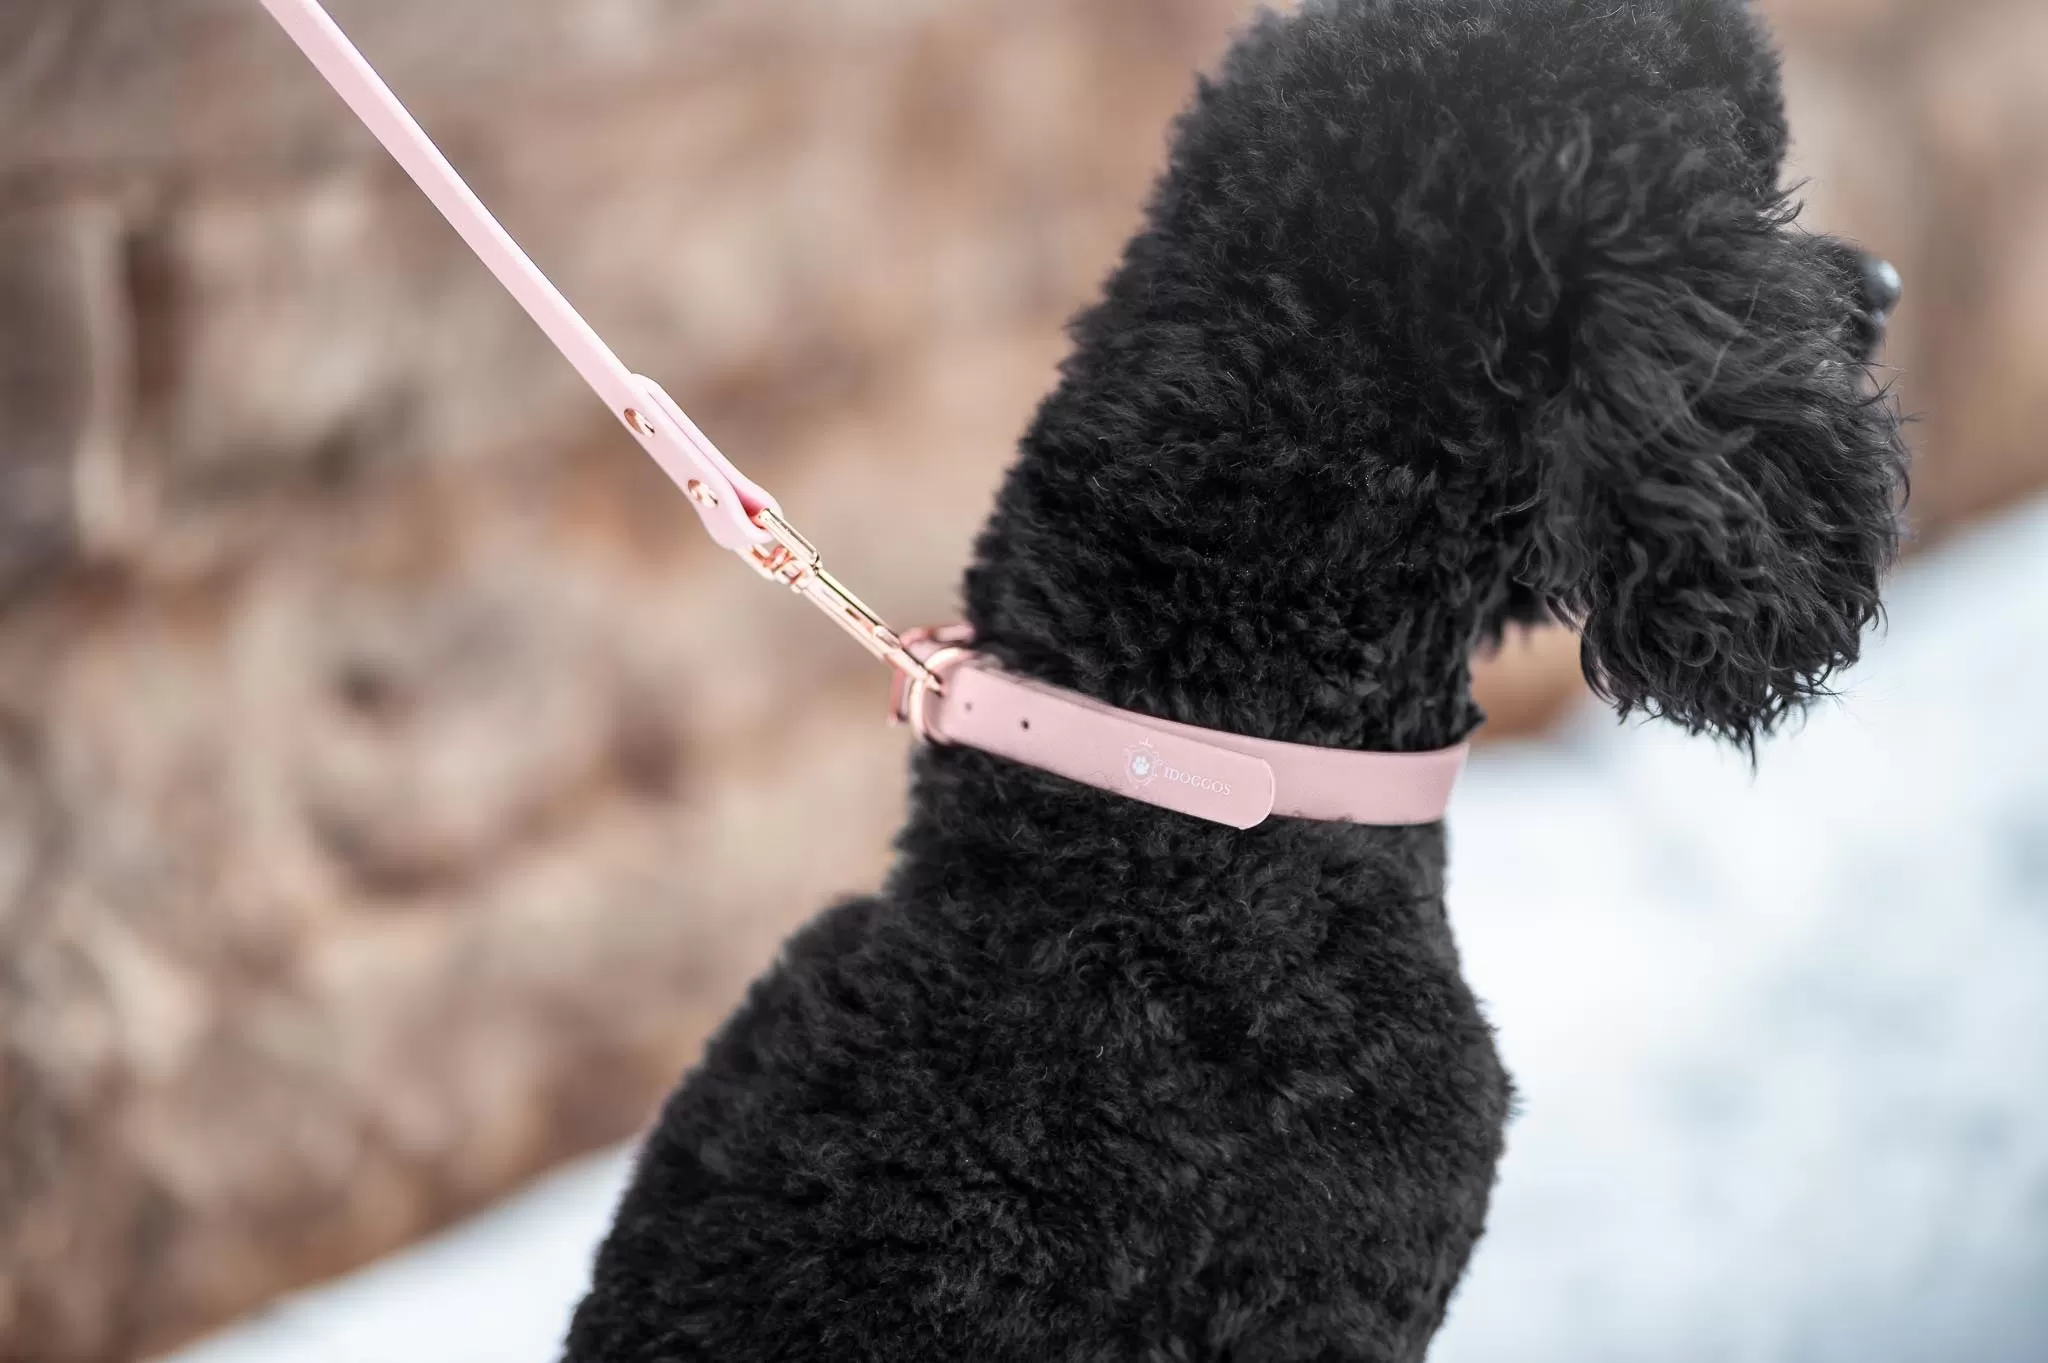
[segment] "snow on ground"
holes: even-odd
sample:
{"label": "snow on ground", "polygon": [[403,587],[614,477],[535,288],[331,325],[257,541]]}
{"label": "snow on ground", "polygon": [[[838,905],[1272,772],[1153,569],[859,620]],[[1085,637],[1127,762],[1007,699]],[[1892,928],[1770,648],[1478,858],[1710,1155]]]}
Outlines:
{"label": "snow on ground", "polygon": [[[1522,1094],[1490,1226],[1432,1360],[1706,1363],[2037,1363],[2048,1358],[2048,661],[2048,503],[1912,565],[1893,589],[1891,626],[1836,703],[1766,748],[1758,771],[1708,744],[1590,714],[1554,743],[1488,752],[1473,764],[1453,814],[1452,904],[1471,979],[1488,1004]],[[583,1164],[440,1239],[289,1304],[170,1363],[549,1363],[628,1165],[620,1153]]]}
{"label": "snow on ground", "polygon": [[1802,1363],[2041,1363],[2048,1358],[2048,684],[2048,505],[1912,567],[1894,586],[1889,634],[1847,681],[1848,696],[1766,750],[1754,778],[1742,760],[1674,733],[1589,720],[1559,745],[1497,755],[1475,771],[1454,814],[1452,905],[1470,977],[1488,1005],[1522,1094],[1489,1230],[1432,1359]]}

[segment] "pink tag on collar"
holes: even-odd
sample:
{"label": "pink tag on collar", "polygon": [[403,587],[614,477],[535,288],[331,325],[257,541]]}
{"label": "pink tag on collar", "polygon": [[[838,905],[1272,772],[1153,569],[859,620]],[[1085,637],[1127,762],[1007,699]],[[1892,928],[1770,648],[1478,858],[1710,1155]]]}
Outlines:
{"label": "pink tag on collar", "polygon": [[1245,737],[1124,711],[1070,691],[1005,673],[967,646],[968,633],[957,629],[908,635],[905,645],[942,681],[940,690],[915,677],[898,677],[895,714],[932,742],[972,747],[1135,800],[1245,830],[1273,815],[1377,825],[1420,825],[1441,820],[1470,745],[1423,753],[1379,753],[1325,748]]}

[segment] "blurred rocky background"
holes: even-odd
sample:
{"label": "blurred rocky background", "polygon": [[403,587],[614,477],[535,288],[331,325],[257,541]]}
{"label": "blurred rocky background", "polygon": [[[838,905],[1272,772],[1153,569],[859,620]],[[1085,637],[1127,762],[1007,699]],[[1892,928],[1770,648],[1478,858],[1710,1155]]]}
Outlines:
{"label": "blurred rocky background", "polygon": [[[900,804],[903,737],[880,726],[884,675],[838,636],[708,545],[685,506],[251,0],[0,0],[0,1362],[85,1363],[138,1357],[401,1244],[638,1125],[792,924],[879,875]],[[892,619],[946,620],[972,529],[1061,350],[1060,323],[1086,301],[1133,222],[1171,115],[1247,8],[1235,0],[335,0],[334,11],[531,253],[631,363],[660,379]],[[2031,0],[1776,0],[1811,221],[1889,255],[1909,285],[1888,353],[1917,426],[1916,525],[1933,539],[2048,482],[2048,10]],[[1539,727],[1576,692],[1569,638],[1519,640],[1486,676],[1499,732]]]}

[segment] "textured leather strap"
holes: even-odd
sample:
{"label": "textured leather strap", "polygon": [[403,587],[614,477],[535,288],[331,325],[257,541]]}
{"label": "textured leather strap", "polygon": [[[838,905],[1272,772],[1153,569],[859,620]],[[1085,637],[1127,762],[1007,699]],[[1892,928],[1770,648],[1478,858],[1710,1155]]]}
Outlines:
{"label": "textured leather strap", "polygon": [[1272,815],[1376,825],[1415,825],[1442,820],[1469,745],[1413,754],[1350,751],[1264,740],[1191,726],[1118,709],[1076,693],[1005,673],[966,645],[964,631],[954,630],[909,637],[908,648],[942,679],[943,691],[910,677],[898,682],[897,713],[930,741],[972,747],[1128,798],[1240,829],[1254,827]]}
{"label": "textured leather strap", "polygon": [[270,13],[493,273],[673,481],[686,492],[712,538],[723,547],[742,554],[772,544],[773,536],[757,520],[763,509],[780,512],[773,498],[734,466],[657,384],[630,371],[515,242],[423,131],[414,118],[316,0],[261,0]]}

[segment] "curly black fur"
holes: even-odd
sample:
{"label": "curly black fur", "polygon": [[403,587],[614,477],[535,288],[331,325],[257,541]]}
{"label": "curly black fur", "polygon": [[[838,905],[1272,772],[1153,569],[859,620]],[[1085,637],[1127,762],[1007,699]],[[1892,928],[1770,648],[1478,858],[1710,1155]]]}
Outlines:
{"label": "curly black fur", "polygon": [[[1773,55],[1734,0],[1336,0],[1256,23],[1181,121],[1168,174],[1025,442],[967,577],[968,613],[986,649],[1012,668],[1140,711],[1261,736],[1351,747],[1433,749],[1475,728],[1467,658],[1510,620],[1554,610],[1582,627],[1588,673],[1615,703],[1748,744],[1854,658],[1893,545],[1903,461],[1890,408],[1870,393],[1866,365],[1889,301],[1848,246],[1799,233],[1776,186],[1786,138]],[[1442,826],[1390,829],[1278,820],[1243,834],[1095,792],[965,749],[925,749],[916,760],[914,809],[884,891],[828,911],[793,941],[661,1115],[570,1336],[574,1363],[671,1360],[1408,1361],[1422,1356],[1482,1226],[1510,1093],[1444,920]]]}

